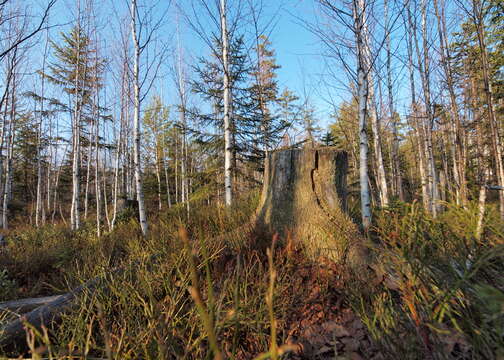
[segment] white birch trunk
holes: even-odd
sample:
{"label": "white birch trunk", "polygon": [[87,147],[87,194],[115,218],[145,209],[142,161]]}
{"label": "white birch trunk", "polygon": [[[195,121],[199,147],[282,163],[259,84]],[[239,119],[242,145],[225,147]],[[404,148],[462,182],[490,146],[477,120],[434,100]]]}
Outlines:
{"label": "white birch trunk", "polygon": [[109,213],[108,201],[107,190],[107,180],[106,173],[105,169],[107,168],[107,158],[106,156],[107,152],[105,152],[102,167],[103,192],[103,205],[105,216],[105,220],[107,221],[107,225],[110,230],[111,226],[111,221]]}
{"label": "white birch trunk", "polygon": [[388,12],[388,0],[384,0],[384,6],[386,46],[386,51],[387,55],[386,59],[387,77],[387,84],[389,108],[389,114],[392,125],[392,145],[391,149],[392,179],[393,186],[392,187],[395,191],[395,195],[402,201],[404,201],[404,195],[402,183],[402,177],[400,165],[399,152],[398,117],[395,116],[395,106],[393,90],[392,73],[391,60],[392,56],[391,45],[391,39],[390,34],[392,30],[390,26]]}
{"label": "white birch trunk", "polygon": [[119,135],[116,146],[116,154],[114,170],[114,178],[113,201],[113,211],[111,223],[110,230],[114,229],[116,221],[117,215],[117,204],[119,189],[120,163],[123,138],[124,124],[126,120],[125,117],[125,106],[130,105],[125,101],[126,75],[127,68],[126,65],[126,58],[125,56],[123,67],[121,95],[121,106],[119,131]]}
{"label": "white birch trunk", "polygon": [[[388,188],[386,180],[385,170],[382,151],[382,147],[380,129],[380,120],[378,118],[376,109],[374,83],[372,76],[372,69],[371,65],[372,61],[368,30],[365,18],[362,27],[363,55],[366,62],[366,79],[368,91],[367,102],[367,110],[369,113],[373,135],[373,141],[376,171],[376,177],[380,202],[380,206],[387,206],[389,202],[388,192]],[[363,16],[365,16],[365,10],[363,7]],[[367,6],[364,2],[362,6]]]}
{"label": "white birch trunk", "polygon": [[368,82],[368,105],[369,113],[373,135],[373,142],[375,153],[376,175],[378,186],[380,202],[380,206],[387,206],[389,202],[388,192],[388,188],[386,180],[385,170],[382,151],[382,146],[380,130],[380,122],[378,118],[376,108],[373,82],[369,70],[367,84]]}
{"label": "white birch trunk", "polygon": [[[166,158],[164,147],[163,148],[163,163],[166,186],[166,190],[167,202],[169,208],[171,208],[172,204],[170,192],[170,185],[169,180],[168,167],[167,165],[168,161]],[[165,147],[167,143],[165,138],[164,144],[165,142]]]}
{"label": "white birch trunk", "polygon": [[12,183],[12,165],[13,149],[15,134],[16,108],[16,100],[15,96],[16,88],[16,80],[14,75],[13,77],[13,84],[12,88],[10,105],[9,124],[9,136],[7,146],[7,154],[5,172],[5,182],[3,192],[3,202],[2,223],[3,229],[8,229],[8,211],[9,203],[11,199]]}
{"label": "white birch trunk", "polygon": [[228,38],[226,12],[226,0],[220,0],[220,13],[221,31],[222,51],[223,73],[223,92],[224,114],[224,135],[225,149],[224,174],[225,196],[225,202],[226,206],[231,206],[233,201],[232,181],[233,165],[233,153],[232,128],[230,113],[230,105],[231,101],[230,86],[228,63]]}
{"label": "white birch trunk", "polygon": [[97,110],[96,122],[95,143],[95,173],[95,185],[96,207],[97,234],[99,238],[101,235],[101,191],[99,177],[99,125],[98,121],[99,117],[98,111],[99,107],[98,103]]}
{"label": "white birch trunk", "polygon": [[[60,177],[62,166],[63,165],[60,165],[57,171],[55,176],[55,180],[53,196],[53,208],[51,217],[51,221],[54,225],[57,210],[58,196],[58,190]],[[67,143],[63,152],[63,158],[67,156],[68,150],[68,145]]]}
{"label": "white birch trunk", "polygon": [[84,199],[84,219],[87,219],[88,215],[89,199],[89,193],[91,173],[91,167],[92,151],[93,137],[95,133],[96,119],[97,118],[93,118],[91,128],[89,135],[86,164],[86,179]]}
{"label": "white birch trunk", "polygon": [[140,49],[139,40],[137,36],[136,22],[137,4],[137,0],[131,0],[131,28],[134,47],[134,62],[133,71],[134,93],[134,122],[133,127],[134,151],[135,188],[136,189],[139,213],[139,217],[142,233],[145,237],[148,232],[148,225],[147,221],[144,201],[143,188],[140,157],[141,147],[140,99],[139,67],[140,57]]}
{"label": "white birch trunk", "polygon": [[[488,146],[486,142],[483,122],[477,122],[476,145],[478,149],[478,162],[477,166],[480,177],[480,187],[478,197],[478,212],[477,223],[475,231],[475,238],[480,241],[483,231],[484,219],[486,207],[487,186],[490,175],[490,167],[487,163],[488,159]],[[476,106],[476,102],[475,92],[476,88],[474,78],[471,81],[471,89],[472,95],[471,100],[473,108],[473,118],[480,117],[481,115],[480,111]]]}
{"label": "white birch trunk", "polygon": [[181,184],[182,200],[186,205],[186,210],[188,216],[189,214],[189,195],[187,177],[187,157],[188,157],[186,132],[187,132],[186,106],[187,102],[186,83],[185,74],[183,64],[183,56],[178,27],[178,21],[177,23],[177,43],[178,51],[177,67],[178,73],[177,80],[178,84],[177,84],[179,95],[180,104],[179,117],[182,130],[182,141],[181,172]]}
{"label": "white birch trunk", "polygon": [[155,168],[157,184],[158,205],[158,210],[161,211],[162,209],[162,197],[161,176],[161,171],[160,166],[161,168],[160,162],[161,162],[159,146],[157,140],[156,141],[156,160],[155,158],[156,163]]}
{"label": "white birch trunk", "polygon": [[[95,154],[94,164],[95,168],[95,172],[94,176],[95,184],[96,210],[97,233],[97,237],[101,237],[101,190],[99,178],[99,169],[100,161],[99,154],[100,112],[100,99],[98,77],[99,79],[99,71],[98,56],[99,52],[98,43],[98,39],[95,30],[95,37],[96,52],[94,68],[95,68],[94,95],[93,113],[95,128],[95,135],[94,133],[95,140],[94,144]],[[104,177],[105,175],[105,171],[103,171]]]}
{"label": "white birch trunk", "polygon": [[451,119],[449,128],[450,142],[450,149],[452,157],[453,166],[452,170],[454,176],[456,192],[456,203],[465,205],[466,201],[466,184],[463,160],[463,154],[460,133],[460,121],[458,105],[456,101],[456,96],[453,83],[452,71],[449,60],[450,56],[449,49],[449,45],[446,39],[446,28],[444,18],[442,19],[437,0],[434,0],[433,3],[437,20],[440,45],[441,62],[443,66],[443,69],[450,98],[450,109]]}
{"label": "white birch trunk", "polygon": [[355,37],[356,35],[357,54],[358,70],[357,68],[358,86],[358,100],[359,122],[360,164],[359,168],[361,207],[362,222],[363,228],[366,232],[371,224],[371,200],[369,186],[368,163],[368,145],[367,122],[368,86],[368,62],[366,58],[365,41],[366,34],[364,33],[366,26],[365,0],[359,0],[357,5],[355,1],[353,10]]}
{"label": "white birch trunk", "polygon": [[[45,221],[45,217],[46,216],[42,217],[43,207],[42,180],[41,143],[44,108],[45,84],[45,78],[43,75],[41,78],[41,97],[42,95],[41,104],[40,115],[37,134],[37,180],[36,203],[36,209],[35,222],[37,227],[39,227],[41,223]],[[46,35],[46,39],[44,51],[42,69],[42,73],[45,73],[45,67],[47,55],[48,45],[48,39]]]}
{"label": "white birch trunk", "polygon": [[434,122],[430,91],[429,60],[427,32],[427,5],[426,0],[422,0],[421,5],[421,18],[422,24],[421,28],[423,57],[419,47],[416,32],[416,25],[412,32],[417,55],[417,64],[421,77],[423,93],[424,93],[426,119],[422,119],[419,131],[422,133],[422,137],[425,156],[425,162],[429,194],[428,201],[428,209],[435,218],[437,212],[439,195],[438,190],[438,181],[433,151],[432,134],[432,129]]}
{"label": "white birch trunk", "polygon": [[[2,100],[2,104],[4,107],[2,117],[2,126],[0,140],[0,154],[3,154],[4,147],[6,138],[7,124],[7,116],[9,101],[8,97],[10,97],[8,93],[9,89],[5,89],[4,96]],[[3,180],[5,161],[2,159],[0,159],[0,193],[3,197],[3,190],[6,183],[1,180]],[[3,228],[3,214],[0,218],[0,224]],[[2,215],[3,213],[3,206],[2,208]],[[2,110],[0,107],[0,111]]]}
{"label": "white birch trunk", "polygon": [[76,55],[77,66],[76,68],[74,84],[75,91],[74,96],[74,112],[72,120],[72,190],[71,215],[71,229],[76,230],[80,228],[79,197],[80,193],[80,120],[81,116],[80,81],[79,82],[80,74],[80,15],[80,1],[78,1],[78,31]]}

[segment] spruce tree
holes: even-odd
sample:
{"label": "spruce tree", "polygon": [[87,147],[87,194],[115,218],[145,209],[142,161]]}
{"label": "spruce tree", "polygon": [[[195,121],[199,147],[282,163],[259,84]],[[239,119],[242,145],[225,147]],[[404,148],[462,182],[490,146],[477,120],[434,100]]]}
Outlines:
{"label": "spruce tree", "polygon": [[276,70],[280,68],[276,63],[275,52],[270,49],[271,44],[266,36],[261,35],[258,40],[255,48],[257,57],[256,62],[250,73],[252,80],[252,84],[248,90],[250,93],[250,104],[252,121],[260,126],[261,133],[259,135],[258,144],[253,150],[261,160],[264,155],[264,151],[270,149],[278,140],[288,123],[280,118],[279,114],[275,114],[273,108],[278,99],[278,86]]}
{"label": "spruce tree", "polygon": [[73,27],[69,34],[61,33],[62,44],[51,41],[52,48],[57,61],[50,64],[48,73],[39,73],[52,83],[62,88],[64,92],[70,95],[71,103],[65,107],[70,114],[72,125],[72,194],[71,225],[72,229],[78,229],[80,225],[80,216],[79,211],[81,147],[82,128],[86,122],[93,121],[92,96],[94,91],[100,88],[101,84],[100,74],[104,64],[102,60],[96,58],[96,52],[90,39],[86,34],[79,24]]}

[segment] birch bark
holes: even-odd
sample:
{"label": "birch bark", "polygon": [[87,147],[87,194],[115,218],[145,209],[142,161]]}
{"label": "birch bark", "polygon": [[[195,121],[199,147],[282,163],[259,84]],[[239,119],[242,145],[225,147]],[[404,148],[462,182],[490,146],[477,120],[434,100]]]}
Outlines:
{"label": "birch bark", "polygon": [[220,0],[220,14],[221,30],[222,52],[223,74],[223,86],[224,120],[224,131],[225,153],[224,175],[225,193],[225,202],[226,206],[231,206],[233,201],[232,183],[233,151],[232,121],[230,115],[230,105],[231,101],[229,72],[228,65],[228,37],[226,13],[226,0]]}
{"label": "birch bark", "polygon": [[137,7],[137,0],[131,0],[131,30],[134,47],[133,85],[134,95],[134,122],[133,126],[134,150],[134,159],[135,185],[137,196],[140,224],[143,236],[146,236],[148,232],[148,226],[145,208],[143,190],[143,184],[141,170],[140,154],[141,150],[141,134],[140,111],[140,90],[139,75],[140,53],[140,48],[139,39],[137,33],[137,25],[136,21]]}

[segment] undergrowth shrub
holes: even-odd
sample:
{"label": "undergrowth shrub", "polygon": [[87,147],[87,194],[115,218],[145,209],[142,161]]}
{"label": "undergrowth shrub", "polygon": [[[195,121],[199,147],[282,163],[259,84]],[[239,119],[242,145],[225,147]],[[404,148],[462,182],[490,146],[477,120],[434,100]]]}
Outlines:
{"label": "undergrowth shrub", "polygon": [[[8,270],[8,281],[15,281],[28,289],[20,292],[36,295],[57,290],[63,292],[96,277],[101,280],[98,290],[80,297],[75,311],[67,314],[47,333],[29,330],[28,343],[34,355],[41,344],[45,355],[57,359],[66,357],[120,359],[206,359],[212,357],[210,334],[215,338],[215,347],[229,358],[245,360],[262,353],[258,358],[275,358],[289,334],[287,321],[312,294],[301,269],[311,265],[301,252],[292,257],[288,246],[266,256],[266,248],[271,246],[271,236],[240,231],[249,220],[257,204],[257,193],[228,210],[223,206],[193,206],[189,218],[184,206],[175,206],[157,215],[150,225],[148,237],[142,238],[136,219],[132,218],[119,224],[114,231],[96,237],[93,223],[89,222],[79,232],[70,232],[63,227],[23,228],[9,234],[7,248],[0,264]],[[466,209],[444,203],[445,210],[436,220],[424,212],[419,204],[396,203],[376,213],[370,247],[376,279],[354,277],[352,284],[343,273],[348,300],[365,325],[384,356],[393,359],[443,358],[452,359],[493,359],[502,356],[504,345],[504,229],[495,210],[489,207],[482,236],[476,239],[477,207],[473,203]],[[335,293],[326,279],[316,286],[320,292]],[[178,233],[182,225],[190,235],[184,245]],[[236,229],[230,238],[222,235]],[[314,271],[312,276],[322,278],[321,273]]]}
{"label": "undergrowth shrub", "polygon": [[17,295],[17,285],[15,280],[11,279],[6,269],[2,269],[1,271],[0,269],[0,301],[5,301],[3,300],[9,299]]}
{"label": "undergrowth shrub", "polygon": [[486,220],[483,236],[479,240],[475,236],[477,217],[477,207],[473,203],[466,209],[450,204],[445,204],[446,209],[439,217],[433,218],[421,209],[421,204],[399,204],[380,210],[374,221],[374,244],[371,249],[378,279],[371,284],[359,284],[353,294],[353,305],[373,336],[383,347],[386,353],[412,359],[423,358],[479,358],[492,359],[504,356],[504,234],[502,225],[491,208]]}
{"label": "undergrowth shrub", "polygon": [[[119,224],[114,231],[97,238],[91,222],[77,232],[71,232],[62,227],[49,227],[36,230],[23,229],[9,237],[10,267],[36,281],[47,280],[40,272],[53,273],[56,266],[66,266],[65,273],[56,280],[51,279],[51,286],[64,291],[98,277],[100,285],[96,291],[86,293],[80,298],[76,310],[64,315],[59,323],[51,329],[51,338],[32,329],[28,332],[35,340],[29,344],[35,354],[38,346],[43,345],[43,351],[52,358],[63,358],[70,355],[80,357],[104,357],[108,359],[141,359],[178,358],[201,359],[209,356],[207,336],[188,290],[190,283],[189,252],[183,245],[177,233],[182,224],[191,232],[191,246],[197,258],[197,271],[201,280],[201,294],[215,320],[215,331],[224,352],[243,359],[266,350],[270,343],[271,315],[265,296],[268,290],[268,265],[264,252],[249,251],[251,238],[246,234],[238,234],[231,249],[227,238],[217,236],[247,223],[257,203],[257,194],[240,202],[231,210],[218,206],[194,207],[188,220],[184,208],[174,207],[159,215],[158,221],[151,222],[149,237],[141,237],[138,224],[134,219]],[[277,277],[279,284],[276,289],[281,292],[288,286],[290,273],[280,272]],[[288,302],[275,307],[275,313],[287,313]],[[37,256],[35,263],[30,264],[30,258]]]}

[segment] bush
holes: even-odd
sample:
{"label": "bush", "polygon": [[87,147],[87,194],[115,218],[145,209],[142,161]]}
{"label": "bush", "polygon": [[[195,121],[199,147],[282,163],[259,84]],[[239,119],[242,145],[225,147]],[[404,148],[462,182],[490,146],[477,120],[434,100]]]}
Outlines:
{"label": "bush", "polygon": [[375,270],[379,278],[372,284],[360,283],[353,295],[354,307],[366,324],[376,340],[385,348],[387,353],[401,354],[402,358],[417,359],[420,353],[427,358],[437,357],[448,358],[495,358],[504,352],[504,276],[504,246],[501,223],[491,211],[486,224],[484,234],[479,240],[474,236],[477,212],[474,205],[465,209],[447,203],[445,212],[435,219],[423,211],[419,204],[398,204],[394,207],[382,209],[375,218],[374,230],[375,243],[379,244],[371,249],[376,262]]}

